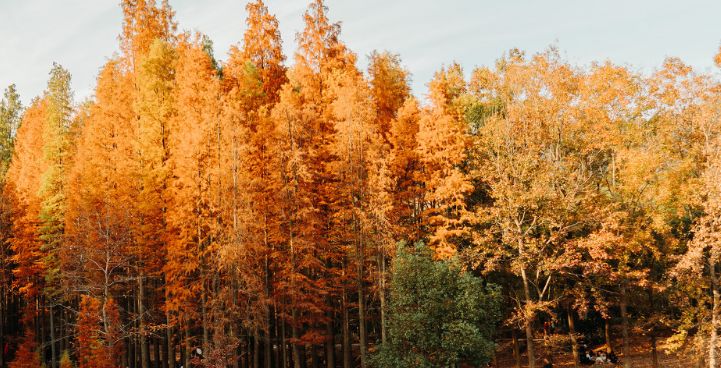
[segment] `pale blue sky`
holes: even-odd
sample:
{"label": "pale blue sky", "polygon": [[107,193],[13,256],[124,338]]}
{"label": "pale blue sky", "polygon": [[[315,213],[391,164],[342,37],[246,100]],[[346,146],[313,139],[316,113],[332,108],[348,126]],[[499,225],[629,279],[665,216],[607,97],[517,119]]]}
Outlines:
{"label": "pale blue sky", "polygon": [[[425,85],[439,67],[456,60],[469,72],[476,65],[490,65],[508,49],[515,47],[534,53],[555,43],[566,59],[577,65],[586,65],[595,60],[609,60],[646,72],[653,70],[668,56],[676,56],[701,71],[715,71],[712,60],[721,40],[721,1],[607,0],[599,1],[561,0],[327,0],[331,19],[343,22],[342,38],[359,56],[360,67],[365,67],[367,55],[374,49],[387,50],[400,54],[406,67],[413,73],[413,91],[420,96],[425,95]],[[120,31],[121,13],[118,0],[0,0],[0,89],[15,82],[25,103],[43,91],[52,62],[57,61],[71,71],[77,100],[91,96],[99,68],[118,48],[117,36]],[[197,30],[209,35],[214,40],[217,58],[224,60],[230,45],[240,41],[244,28],[245,0],[170,0],[181,29]],[[295,43],[295,33],[302,29],[302,15],[308,0],[265,0],[268,6],[279,18],[286,53],[291,61]]]}

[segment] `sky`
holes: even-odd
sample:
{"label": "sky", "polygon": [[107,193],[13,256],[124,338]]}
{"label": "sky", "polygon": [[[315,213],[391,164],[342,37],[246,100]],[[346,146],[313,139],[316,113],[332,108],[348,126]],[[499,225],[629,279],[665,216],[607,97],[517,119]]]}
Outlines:
{"label": "sky", "polygon": [[[342,23],[341,39],[359,56],[359,67],[365,68],[368,55],[374,50],[387,50],[400,55],[404,65],[412,74],[413,93],[420,97],[425,96],[427,83],[442,65],[459,62],[467,74],[476,66],[489,66],[511,48],[518,48],[530,53],[542,51],[552,45],[558,47],[563,57],[574,65],[586,66],[595,61],[609,60],[641,72],[652,72],[667,57],[678,57],[699,71],[717,73],[712,60],[721,42],[721,1],[681,0],[600,0],[327,0],[330,19]],[[121,29],[121,12],[118,0],[0,0],[0,90],[15,82],[24,103],[41,94],[45,87],[52,62],[58,62],[72,73],[76,102],[92,97],[98,71],[108,58],[118,52],[118,35]],[[170,0],[181,30],[201,31],[214,41],[216,57],[225,61],[230,46],[240,41],[245,27],[245,0]],[[302,15],[309,0],[266,0],[269,10],[278,17],[286,55],[291,63],[295,45],[295,34],[303,28]]]}

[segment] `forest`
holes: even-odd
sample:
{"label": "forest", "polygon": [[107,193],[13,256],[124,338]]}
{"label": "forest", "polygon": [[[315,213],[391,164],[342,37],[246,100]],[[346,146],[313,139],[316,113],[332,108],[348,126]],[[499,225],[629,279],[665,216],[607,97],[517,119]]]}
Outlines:
{"label": "forest", "polygon": [[[646,367],[720,367],[721,359],[721,81],[710,72],[700,73],[676,58],[664,59],[654,71],[644,73],[606,60],[579,67],[563,59],[555,46],[533,55],[511,48],[492,65],[463,70],[459,64],[440,65],[422,97],[411,93],[411,76],[398,55],[386,50],[359,57],[342,41],[340,24],[329,18],[324,0],[310,0],[292,57],[283,54],[278,21],[261,0],[248,2],[246,20],[238,19],[239,40],[222,62],[214,57],[212,40],[200,33],[179,30],[168,0],[121,0],[122,23],[118,51],[100,68],[92,97],[76,102],[68,69],[52,64],[45,91],[24,107],[14,84],[6,87],[0,106],[0,368],[161,368],[192,367],[255,368],[528,367],[579,366],[593,346],[620,358],[619,367],[639,367],[631,358],[642,345]],[[661,362],[667,356],[677,357],[677,365]],[[359,58],[367,58],[367,70],[359,69]]]}

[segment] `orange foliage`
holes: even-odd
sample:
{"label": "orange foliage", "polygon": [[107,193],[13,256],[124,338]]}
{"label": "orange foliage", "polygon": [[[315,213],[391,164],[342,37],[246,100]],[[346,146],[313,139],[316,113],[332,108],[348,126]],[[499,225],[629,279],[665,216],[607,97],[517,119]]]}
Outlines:
{"label": "orange foliage", "polygon": [[41,366],[40,355],[37,349],[36,337],[33,328],[25,328],[25,334],[19,345],[18,350],[16,351],[14,360],[9,364],[9,368],[38,368]]}
{"label": "orange foliage", "polygon": [[80,302],[80,309],[78,317],[78,368],[115,368],[119,366],[116,360],[121,352],[117,331],[120,322],[116,304],[110,298],[103,306],[101,301],[91,296],[83,295]]}

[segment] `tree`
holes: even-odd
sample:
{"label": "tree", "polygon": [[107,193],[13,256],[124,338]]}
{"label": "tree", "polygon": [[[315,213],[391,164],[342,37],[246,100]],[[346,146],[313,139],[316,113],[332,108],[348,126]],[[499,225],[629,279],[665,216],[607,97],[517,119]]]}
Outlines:
{"label": "tree", "polygon": [[168,0],[163,0],[159,8],[155,0],[122,0],[121,5],[123,16],[122,32],[120,38],[120,45],[124,55],[124,61],[131,71],[135,72],[149,52],[152,45],[157,40],[167,42],[171,41],[177,26],[173,19],[174,11],[170,8]]}
{"label": "tree", "polygon": [[[332,337],[326,333],[333,330],[327,315],[332,298],[331,290],[340,297],[343,318],[344,366],[350,366],[350,335],[348,319],[348,298],[346,281],[355,279],[344,263],[341,240],[348,239],[338,235],[350,230],[346,227],[335,228],[333,214],[338,211],[339,201],[337,187],[339,178],[334,173],[333,166],[339,159],[329,143],[333,142],[335,125],[332,119],[330,104],[335,96],[330,92],[336,76],[359,74],[354,65],[355,57],[338,38],[341,26],[329,22],[324,2],[319,0],[310,4],[305,14],[305,28],[298,36],[298,48],[295,65],[288,73],[289,80],[280,92],[280,99],[273,110],[278,142],[282,196],[281,207],[281,228],[283,232],[283,243],[288,260],[278,272],[279,281],[275,286],[279,299],[284,302],[284,314],[291,327],[293,362],[299,368],[303,354],[301,346],[309,344],[312,350],[317,344],[325,342],[327,348],[332,346]],[[327,281],[340,276],[341,282],[332,284]]]}
{"label": "tree", "polygon": [[40,356],[35,339],[36,337],[32,328],[25,330],[25,335],[19,344],[18,349],[15,354],[14,360],[9,364],[9,368],[37,368],[41,366]]}
{"label": "tree", "polygon": [[589,230],[589,219],[593,219],[596,199],[594,188],[599,162],[591,145],[584,140],[585,126],[576,123],[573,100],[577,98],[579,76],[551,50],[526,61],[522,53],[513,50],[506,59],[498,60],[496,73],[482,68],[474,72],[473,93],[484,109],[481,120],[474,125],[478,127],[474,150],[473,174],[483,182],[481,195],[487,196],[485,200],[480,200],[476,209],[478,231],[474,240],[476,246],[469,253],[481,256],[477,261],[485,267],[485,272],[497,271],[510,276],[508,290],[515,305],[514,314],[508,322],[523,326],[527,339],[529,367],[535,366],[534,322],[541,314],[552,315],[558,299],[551,296],[553,287],[572,273],[578,263],[579,251],[574,243]]}
{"label": "tree", "polygon": [[[239,282],[231,283],[234,294],[238,294],[250,307],[240,317],[254,338],[254,364],[260,364],[260,334],[263,338],[263,362],[267,368],[273,365],[271,334],[277,334],[278,313],[274,287],[276,268],[286,259],[277,247],[282,238],[280,231],[280,208],[275,204],[279,201],[280,177],[278,168],[278,155],[276,143],[275,120],[270,117],[272,106],[278,101],[280,88],[287,80],[278,22],[261,0],[246,4],[248,14],[242,48],[233,46],[228,60],[223,69],[223,81],[225,90],[223,108],[222,144],[231,148],[222,154],[223,190],[222,207],[226,221],[224,252],[225,256],[220,261],[229,271],[229,277]],[[235,302],[234,309],[240,310],[244,309]]]}
{"label": "tree", "polygon": [[0,166],[0,177],[4,178],[9,166],[12,157],[15,137],[20,124],[23,109],[20,98],[13,83],[4,90],[3,97],[0,101],[0,162],[2,166]]}
{"label": "tree", "polygon": [[91,296],[83,295],[80,302],[80,309],[78,319],[78,368],[115,368],[119,366],[117,360],[122,352],[118,340],[119,336],[115,333],[119,327],[119,316],[116,304],[110,299],[103,302]]}
{"label": "tree", "polygon": [[396,114],[410,96],[410,79],[409,72],[401,66],[401,61],[399,56],[386,51],[382,52],[373,51],[369,57],[368,75],[371,91],[376,108],[376,116],[378,120],[380,133],[384,139],[388,139],[389,130],[391,129],[390,123],[396,116]]}
{"label": "tree", "polygon": [[72,103],[72,92],[70,88],[71,75],[58,64],[54,64],[50,74],[46,96],[48,103],[46,112],[47,116],[43,128],[43,158],[47,165],[47,169],[43,174],[39,191],[41,206],[39,217],[41,223],[38,234],[43,243],[41,249],[44,254],[44,258],[46,286],[44,291],[49,309],[51,358],[52,367],[56,367],[58,355],[55,332],[55,306],[62,302],[61,269],[60,259],[61,243],[64,237],[65,203],[65,191],[66,169],[69,165],[68,151],[70,144],[69,133],[71,129],[73,108]]}
{"label": "tree", "polygon": [[389,218],[394,230],[394,235],[398,238],[419,242],[424,235],[424,225],[421,213],[424,207],[423,201],[422,170],[418,149],[418,135],[420,116],[420,109],[418,101],[414,98],[408,98],[397,112],[397,116],[391,123],[389,138],[391,147],[389,154],[389,172],[391,183],[390,190],[392,201],[392,208],[389,214]]}
{"label": "tree", "polygon": [[176,72],[171,101],[175,104],[173,115],[162,130],[167,136],[161,139],[166,158],[167,163],[162,163],[159,167],[167,166],[164,178],[157,185],[164,190],[156,199],[155,205],[163,211],[163,222],[167,224],[167,261],[163,267],[166,283],[166,310],[186,328],[193,325],[192,321],[199,321],[203,330],[202,338],[203,348],[209,348],[210,306],[211,302],[207,286],[215,274],[210,264],[218,248],[219,232],[218,203],[220,179],[218,169],[220,150],[218,145],[219,83],[210,58],[196,37],[196,41],[181,39],[177,48],[177,63],[174,67]]}
{"label": "tree", "polygon": [[[9,316],[12,284],[12,266],[10,260],[11,254],[8,240],[12,237],[11,228],[12,224],[10,203],[4,194],[0,198],[0,346],[5,346],[6,336],[9,332],[6,326],[10,320]],[[6,176],[13,155],[15,138],[20,122],[23,109],[14,84],[5,89],[3,96],[0,100],[0,186],[5,187]],[[0,354],[0,367],[4,364],[5,359],[3,350]]]}
{"label": "tree", "polygon": [[374,367],[423,367],[456,366],[463,363],[481,366],[489,362],[496,347],[492,340],[496,324],[499,320],[499,290],[496,286],[486,284],[480,279],[461,269],[456,260],[435,261],[431,250],[420,243],[410,250],[404,250],[402,244],[394,261],[390,286],[389,333],[388,342],[382,345],[372,360]]}
{"label": "tree", "polygon": [[3,195],[11,202],[12,218],[12,232],[13,236],[10,240],[14,262],[17,266],[14,270],[15,284],[28,300],[33,300],[42,291],[44,266],[41,261],[42,257],[41,244],[37,236],[39,228],[38,216],[41,204],[38,194],[41,182],[41,176],[45,172],[47,165],[42,156],[44,143],[43,128],[45,123],[47,104],[45,100],[35,99],[24,115],[16,138],[14,158],[9,168]]}
{"label": "tree", "polygon": [[461,239],[468,236],[467,227],[470,217],[466,204],[467,197],[473,189],[468,176],[461,167],[464,162],[468,141],[463,122],[458,116],[459,100],[466,89],[462,71],[458,64],[454,64],[447,70],[443,69],[436,74],[430,84],[430,97],[433,102],[433,108],[421,112],[417,138],[418,142],[417,153],[422,166],[423,196],[422,213],[429,236],[429,245],[434,248],[439,257],[451,257],[456,251]]}

